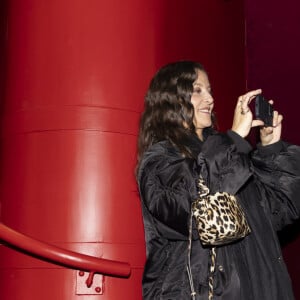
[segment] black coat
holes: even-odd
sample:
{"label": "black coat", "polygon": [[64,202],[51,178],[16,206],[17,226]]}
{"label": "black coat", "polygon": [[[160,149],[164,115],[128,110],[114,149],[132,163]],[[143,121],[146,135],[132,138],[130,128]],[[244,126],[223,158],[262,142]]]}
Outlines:
{"label": "black coat", "polygon": [[[227,134],[212,134],[204,143],[192,138],[189,147],[198,154],[198,160],[183,157],[176,148],[166,141],[155,144],[145,153],[139,171],[139,187],[142,201],[147,257],[143,278],[143,300],[168,299],[190,299],[190,286],[186,270],[188,251],[188,234],[191,203],[197,196],[196,183],[199,173],[203,175],[212,193],[219,191],[225,191],[236,195],[242,205],[252,232],[242,240],[217,248],[217,265],[214,277],[214,299],[231,300],[287,300],[294,299],[289,276],[281,252],[276,232],[298,218],[300,207],[300,148],[280,141],[271,145],[257,148],[254,152],[250,152],[251,147],[245,140],[230,130]],[[191,260],[194,285],[197,292],[197,299],[208,299],[208,283],[210,256],[209,248],[201,245],[194,223]]]}

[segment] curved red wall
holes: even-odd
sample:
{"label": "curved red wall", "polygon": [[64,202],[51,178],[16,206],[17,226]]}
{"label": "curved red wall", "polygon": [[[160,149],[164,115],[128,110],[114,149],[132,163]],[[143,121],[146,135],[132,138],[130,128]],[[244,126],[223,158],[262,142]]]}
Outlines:
{"label": "curved red wall", "polygon": [[[5,97],[2,108],[1,163],[1,222],[28,235],[61,247],[95,256],[129,262],[132,267],[132,275],[127,279],[109,277],[95,278],[95,285],[102,285],[101,296],[97,296],[98,291],[86,290],[99,299],[141,299],[141,276],[145,257],[143,231],[139,202],[134,176],[137,128],[144,95],[151,76],[162,64],[179,59],[191,59],[201,61],[209,72],[215,93],[217,112],[232,109],[239,94],[244,90],[244,53],[243,8],[239,1],[191,1],[185,4],[181,1],[115,1],[79,0],[67,1],[11,0],[7,2],[7,23],[5,27],[5,44],[3,48],[7,48]],[[46,299],[90,299],[91,296],[77,296],[82,292],[78,287],[78,272],[41,261],[1,245],[0,250],[0,281],[1,299]],[[231,126],[231,114],[224,115],[218,114],[224,130]]]}
{"label": "curved red wall", "polygon": [[[101,286],[104,299],[121,299],[126,289],[129,298],[133,299],[141,293],[139,281],[142,272],[144,259],[144,245],[142,223],[133,172],[135,155],[137,126],[143,93],[138,65],[144,63],[147,68],[151,42],[140,34],[149,30],[145,25],[145,16],[148,12],[147,7],[141,8],[138,1],[131,1],[131,7],[121,3],[117,10],[114,4],[109,2],[104,7],[97,1],[59,1],[9,1],[8,9],[7,74],[6,99],[3,109],[3,128],[1,198],[1,222],[33,237],[64,248],[99,257],[129,262],[132,267],[131,280],[107,277],[103,280],[95,278],[95,287],[80,291],[78,272],[42,262],[5,247],[1,246],[1,299],[73,299],[78,294],[100,294],[93,288]],[[140,52],[131,41],[138,39],[146,47]]]}

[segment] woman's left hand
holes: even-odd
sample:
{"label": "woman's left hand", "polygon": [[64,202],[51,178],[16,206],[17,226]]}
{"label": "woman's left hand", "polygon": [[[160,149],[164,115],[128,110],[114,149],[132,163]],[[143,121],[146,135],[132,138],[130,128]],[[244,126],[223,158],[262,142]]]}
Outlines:
{"label": "woman's left hand", "polygon": [[[279,141],[281,137],[282,125],[283,116],[276,111],[274,111],[273,116],[273,127],[261,127],[260,131],[260,135],[261,143],[263,146],[269,145],[275,143]],[[271,101],[269,102],[273,104],[273,101]]]}

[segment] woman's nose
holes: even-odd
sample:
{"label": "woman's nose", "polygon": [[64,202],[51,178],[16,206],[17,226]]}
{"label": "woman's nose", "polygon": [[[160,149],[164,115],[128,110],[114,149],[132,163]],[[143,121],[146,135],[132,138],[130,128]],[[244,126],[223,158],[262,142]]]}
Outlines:
{"label": "woman's nose", "polygon": [[215,103],[214,102],[214,100],[211,94],[209,93],[206,95],[205,96],[204,101],[208,103],[209,104]]}

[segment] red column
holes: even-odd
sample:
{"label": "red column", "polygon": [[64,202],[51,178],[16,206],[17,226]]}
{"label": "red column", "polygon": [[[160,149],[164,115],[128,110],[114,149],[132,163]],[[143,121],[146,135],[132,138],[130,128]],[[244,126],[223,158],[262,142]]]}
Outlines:
{"label": "red column", "polygon": [[86,299],[76,294],[102,294],[100,299],[139,299],[141,294],[141,276],[144,260],[144,240],[139,201],[135,185],[134,172],[138,121],[146,85],[141,76],[146,72],[153,73],[151,51],[153,42],[149,37],[150,28],[147,22],[148,6],[140,1],[121,2],[92,0],[88,1],[77,0],[69,1],[9,0],[8,15],[8,53],[7,92],[3,112],[1,200],[1,221],[12,228],[35,238],[63,248],[98,257],[130,262],[132,269],[130,278],[95,277],[93,287],[85,290],[77,271],[40,261],[1,245],[0,290],[2,300],[15,299]]}

